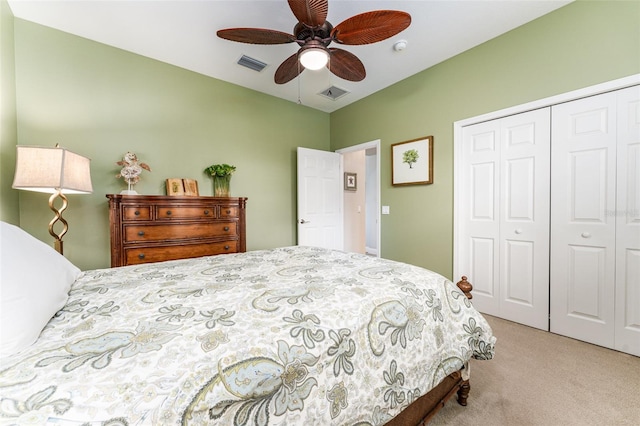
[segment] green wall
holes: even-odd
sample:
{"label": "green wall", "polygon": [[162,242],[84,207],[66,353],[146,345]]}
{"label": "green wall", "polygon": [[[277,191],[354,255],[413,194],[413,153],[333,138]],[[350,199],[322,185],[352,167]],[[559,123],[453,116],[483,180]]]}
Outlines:
{"label": "green wall", "polygon": [[[47,195],[11,190],[8,180],[13,173],[15,144],[60,145],[92,158],[93,195],[72,195],[66,215],[71,227],[65,239],[65,255],[83,269],[109,266],[108,214],[105,194],[119,192],[125,185],[114,177],[120,169],[114,164],[130,149],[153,168],[135,189],[144,194],[163,194],[166,177],[196,177],[203,195],[212,194],[212,184],[201,171],[211,163],[228,162],[239,167],[232,180],[232,195],[248,197],[248,249],[255,249],[295,244],[296,193],[295,148],[337,149],[381,138],[382,204],[391,206],[391,215],[382,216],[382,256],[427,267],[450,277],[452,269],[453,231],[453,122],[462,119],[633,74],[640,73],[640,2],[578,1],[331,114],[327,114],[110,47],[12,17],[2,1],[2,180],[0,185],[1,219],[16,222],[45,242],[52,241],[46,230],[52,214],[47,208]],[[426,186],[391,187],[390,181],[390,144],[429,135],[435,136],[435,184]],[[4,71],[13,64],[15,51],[15,76]],[[15,97],[10,87],[15,79]]]}
{"label": "green wall", "polygon": [[14,171],[17,133],[15,78],[14,41],[14,33],[13,16],[6,0],[0,0],[0,85],[1,89],[0,106],[0,220],[14,224],[19,225],[19,214],[18,193],[11,188]]}
{"label": "green wall", "polygon": [[[381,138],[381,204],[390,206],[391,214],[382,216],[382,256],[423,266],[451,277],[453,265],[453,123],[459,120],[634,74],[640,73],[640,2],[578,1],[400,82],[390,87],[331,114],[331,150]],[[391,144],[429,135],[434,135],[434,185],[391,187]]]}
{"label": "green wall", "polygon": [[[165,194],[165,179],[177,177],[198,179],[201,195],[213,195],[212,180],[203,173],[204,168],[215,163],[230,163],[238,168],[231,181],[232,196],[247,196],[247,249],[255,249],[296,244],[296,146],[329,150],[329,114],[315,110],[91,41],[15,18],[15,47],[18,144],[54,146],[58,144],[92,159],[91,169],[94,193],[90,195],[69,195],[69,206],[65,215],[70,227],[64,239],[66,256],[82,269],[109,267],[110,253],[107,194],[120,192],[126,186],[122,180],[114,178],[120,169],[116,164],[128,150],[134,152],[152,168],[135,188],[140,194]],[[53,215],[47,206],[48,194],[20,191],[20,226],[45,242],[53,242],[46,229]]]}

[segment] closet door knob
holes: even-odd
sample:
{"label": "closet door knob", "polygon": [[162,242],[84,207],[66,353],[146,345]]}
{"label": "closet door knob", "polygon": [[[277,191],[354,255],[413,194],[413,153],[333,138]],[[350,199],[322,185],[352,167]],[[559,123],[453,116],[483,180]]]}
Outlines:
{"label": "closet door knob", "polygon": [[591,236],[592,235],[588,232],[584,232],[580,235],[584,238],[590,238]]}

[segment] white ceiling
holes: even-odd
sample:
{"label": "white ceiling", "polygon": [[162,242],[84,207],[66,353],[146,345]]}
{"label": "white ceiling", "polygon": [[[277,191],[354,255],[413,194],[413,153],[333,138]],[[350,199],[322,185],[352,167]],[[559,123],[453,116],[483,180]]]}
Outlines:
{"label": "white ceiling", "polygon": [[[296,20],[285,0],[236,0],[232,1],[210,0],[7,0],[15,17],[50,27],[258,91],[327,112],[334,111],[567,4],[573,0],[465,0],[361,1],[329,0],[328,21],[335,25],[354,15],[372,10],[389,9],[406,11],[413,17],[410,27],[394,37],[371,45],[353,46],[337,45],[359,57],[367,70],[367,77],[362,82],[351,82],[338,78],[325,69],[318,71],[304,71],[301,76],[284,85],[274,84],[273,76],[280,63],[298,50],[295,43],[280,45],[252,45],[223,40],[216,36],[216,30],[235,27],[251,27],[272,29],[292,33]],[[236,63],[243,54],[269,64],[260,72],[251,70]],[[331,86],[335,86],[350,92],[336,100],[331,100],[317,94]],[[392,45],[400,40],[407,40],[407,49],[395,52]]]}

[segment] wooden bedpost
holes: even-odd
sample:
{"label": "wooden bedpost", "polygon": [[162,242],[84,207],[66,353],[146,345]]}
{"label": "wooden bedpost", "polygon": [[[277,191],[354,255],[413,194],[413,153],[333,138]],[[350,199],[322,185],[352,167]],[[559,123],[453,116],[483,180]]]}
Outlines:
{"label": "wooden bedpost", "polygon": [[471,292],[473,288],[473,286],[467,281],[467,277],[466,276],[462,276],[460,281],[458,282],[457,283],[458,288],[465,294],[468,299],[472,299],[472,295]]}
{"label": "wooden bedpost", "polygon": [[466,381],[463,381],[459,388],[457,392],[458,398],[457,400],[460,405],[465,406],[467,405],[467,399],[470,391],[470,387],[469,380],[464,380]]}
{"label": "wooden bedpost", "polygon": [[[467,405],[467,400],[470,390],[470,385],[469,380],[464,380],[460,385],[456,395],[458,396],[457,400],[460,405],[465,406]],[[473,286],[468,281],[466,276],[462,276],[460,281],[456,283],[459,289],[465,294],[468,299],[472,299],[472,295],[471,293]]]}

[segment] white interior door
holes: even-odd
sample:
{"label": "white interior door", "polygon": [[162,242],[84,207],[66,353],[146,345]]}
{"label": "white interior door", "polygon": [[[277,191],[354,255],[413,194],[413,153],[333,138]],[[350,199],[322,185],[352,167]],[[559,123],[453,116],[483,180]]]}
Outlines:
{"label": "white interior door", "polygon": [[343,222],[341,164],[341,155],[337,153],[298,147],[297,152],[298,216],[297,220],[298,238],[298,245],[313,246],[343,250]]}
{"label": "white interior door", "polygon": [[552,108],[552,152],[551,279],[550,331],[607,347],[614,347],[615,224],[616,164],[616,93],[608,93],[557,105]]}
{"label": "white interior door", "polygon": [[617,157],[617,207],[615,216],[616,222],[616,275],[615,328],[615,349],[640,356],[640,85],[619,91],[617,100],[618,134]]}
{"label": "white interior door", "polygon": [[549,152],[550,122],[549,107],[463,128],[462,169],[462,195],[459,199],[458,268],[456,275],[467,275],[474,286],[474,306],[482,312],[546,330],[548,329],[548,263],[549,255],[548,240],[549,218]]}

